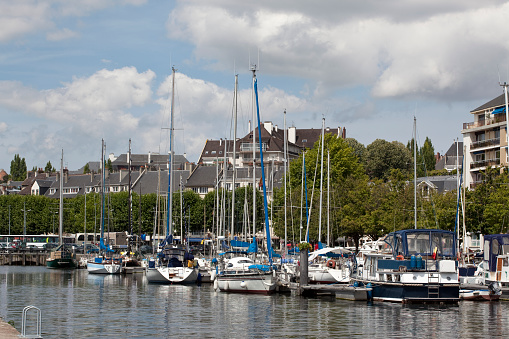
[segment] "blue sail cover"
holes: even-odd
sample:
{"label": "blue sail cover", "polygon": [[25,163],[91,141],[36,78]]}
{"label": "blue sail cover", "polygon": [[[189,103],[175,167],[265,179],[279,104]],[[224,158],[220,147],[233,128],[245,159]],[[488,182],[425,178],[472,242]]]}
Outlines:
{"label": "blue sail cover", "polygon": [[173,242],[173,237],[172,235],[168,235],[159,245],[161,247],[163,247]]}
{"label": "blue sail cover", "polygon": [[299,248],[297,247],[295,247],[291,249],[288,251],[288,254],[295,254],[300,252]]}
{"label": "blue sail cover", "polygon": [[318,249],[322,249],[325,248],[323,244],[322,244],[320,240],[318,243]]}
{"label": "blue sail cover", "polygon": [[248,242],[236,240],[232,240],[231,239],[230,244],[232,247],[241,248],[248,248],[250,245],[250,243]]}
{"label": "blue sail cover", "polygon": [[101,250],[105,250],[107,252],[114,252],[113,248],[112,250],[109,244],[107,247],[104,243],[104,239],[102,238],[100,238],[100,248]]}
{"label": "blue sail cover", "polygon": [[257,238],[253,237],[253,241],[252,242],[249,246],[248,251],[248,253],[256,253],[258,252],[258,248],[257,244],[256,239]]}

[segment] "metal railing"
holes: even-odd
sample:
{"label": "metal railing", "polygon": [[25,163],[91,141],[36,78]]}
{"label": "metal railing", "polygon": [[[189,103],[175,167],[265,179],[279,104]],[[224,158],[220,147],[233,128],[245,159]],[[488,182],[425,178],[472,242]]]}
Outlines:
{"label": "metal railing", "polygon": [[500,137],[497,138],[496,138],[485,140],[477,141],[472,143],[470,147],[472,149],[480,148],[483,147],[496,146],[500,146]]}
{"label": "metal railing", "polygon": [[[40,309],[34,306],[27,306],[23,309],[22,318],[22,326],[21,337],[24,338],[42,338],[41,333],[42,322],[41,311]],[[35,310],[36,312],[36,334],[34,335],[27,335],[26,332],[26,328],[27,322],[26,320],[28,311],[30,311],[31,310]]]}
{"label": "metal railing", "polygon": [[492,118],[479,121],[471,122],[467,123],[463,123],[463,129],[468,129],[475,128],[502,122],[506,121],[506,119],[505,114],[497,114]]}
{"label": "metal railing", "polygon": [[477,161],[471,163],[470,166],[471,170],[473,168],[485,167],[490,166],[500,165],[500,158],[494,158],[496,159],[492,159]]}

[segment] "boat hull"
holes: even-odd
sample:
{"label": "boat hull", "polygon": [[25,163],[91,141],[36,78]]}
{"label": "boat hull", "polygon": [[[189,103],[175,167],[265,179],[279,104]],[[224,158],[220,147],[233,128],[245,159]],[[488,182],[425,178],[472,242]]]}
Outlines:
{"label": "boat hull", "polygon": [[148,268],[146,272],[146,277],[149,283],[172,284],[192,284],[197,282],[198,276],[198,270],[194,268],[184,267],[158,267],[154,268]]}
{"label": "boat hull", "polygon": [[273,294],[276,290],[276,284],[274,279],[272,273],[263,274],[253,273],[255,274],[223,275],[219,275],[216,277],[217,281],[217,286],[221,291],[235,293],[262,294]]}
{"label": "boat hull", "polygon": [[76,263],[74,259],[70,258],[59,258],[57,259],[48,259],[46,260],[46,264],[47,268],[57,269],[68,268],[76,268]]}
{"label": "boat hull", "polygon": [[392,283],[376,281],[357,281],[358,284],[372,287],[372,299],[375,301],[383,301],[405,303],[456,303],[460,300],[459,289],[459,283],[447,284],[440,284],[438,286],[433,286],[423,283]]}
{"label": "boat hull", "polygon": [[473,290],[471,289],[464,289],[460,290],[460,299],[464,300],[475,301],[497,301],[500,299],[501,293],[494,293],[488,289]]}
{"label": "boat hull", "polygon": [[88,262],[87,265],[87,269],[88,273],[93,274],[120,274],[121,270],[121,266],[120,264],[110,263],[102,263]]}

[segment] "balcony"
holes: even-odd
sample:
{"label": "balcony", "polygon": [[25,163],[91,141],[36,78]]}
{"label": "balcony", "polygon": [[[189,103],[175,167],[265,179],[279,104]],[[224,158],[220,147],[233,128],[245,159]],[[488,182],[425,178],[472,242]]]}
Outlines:
{"label": "balcony", "polygon": [[493,139],[485,140],[473,142],[470,147],[471,150],[483,147],[496,146],[500,146],[500,138],[495,138]]}
{"label": "balcony", "polygon": [[500,165],[500,158],[494,158],[496,159],[492,159],[477,161],[471,163],[470,166],[471,169],[476,168],[492,166]]}
{"label": "balcony", "polygon": [[497,114],[492,118],[481,121],[465,123],[463,123],[463,130],[476,128],[507,121],[506,120],[506,118],[505,114]]}

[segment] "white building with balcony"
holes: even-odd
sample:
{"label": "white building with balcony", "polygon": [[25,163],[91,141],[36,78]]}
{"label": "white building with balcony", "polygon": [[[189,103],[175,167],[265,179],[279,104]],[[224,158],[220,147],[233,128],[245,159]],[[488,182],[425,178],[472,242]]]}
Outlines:
{"label": "white building with balcony", "polygon": [[483,181],[483,171],[489,167],[504,167],[508,165],[507,150],[507,136],[506,138],[507,125],[505,107],[505,96],[503,94],[471,111],[474,121],[468,123],[464,123],[462,128],[465,162],[465,187],[474,189],[475,185]]}

